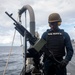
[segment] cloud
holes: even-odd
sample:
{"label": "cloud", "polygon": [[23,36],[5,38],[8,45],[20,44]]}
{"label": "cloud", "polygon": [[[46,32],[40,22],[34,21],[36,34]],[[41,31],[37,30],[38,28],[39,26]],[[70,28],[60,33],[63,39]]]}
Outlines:
{"label": "cloud", "polygon": [[8,31],[10,32],[6,32],[6,35],[3,31],[3,33],[0,33],[0,44],[10,44],[12,40],[12,38],[11,40],[13,33],[12,35],[12,31]]}
{"label": "cloud", "polygon": [[[1,0],[0,3],[0,10],[1,8],[0,13],[0,45],[3,44],[1,45],[6,45],[8,44],[9,46],[12,40],[10,39],[14,36],[12,36],[14,29],[13,21],[5,14],[5,11],[8,11],[9,13],[13,13],[13,17],[17,20],[18,14],[17,15],[19,8],[20,10],[23,6],[28,4],[33,8],[35,16],[36,28],[36,32],[37,30],[40,34],[40,37],[44,31],[49,28],[48,25],[48,18],[49,14],[54,13],[52,12],[56,12],[60,14],[62,19],[62,26],[61,24],[60,28],[64,28],[64,30],[68,32],[70,34],[71,38],[74,37],[75,37],[74,32],[75,18],[75,14],[74,16],[75,12],[75,9],[74,11],[75,5],[75,0],[66,0],[68,1],[64,0],[56,0],[58,1],[54,0],[6,0],[8,1],[4,0]],[[16,35],[15,41],[16,40],[15,44],[18,45],[20,44],[18,40],[20,39],[19,37],[19,33],[17,34]],[[28,21],[26,22],[29,22],[29,18],[27,19]],[[22,18],[24,17],[23,15]],[[27,13],[28,15],[28,12]],[[28,23],[27,24],[28,26]]]}

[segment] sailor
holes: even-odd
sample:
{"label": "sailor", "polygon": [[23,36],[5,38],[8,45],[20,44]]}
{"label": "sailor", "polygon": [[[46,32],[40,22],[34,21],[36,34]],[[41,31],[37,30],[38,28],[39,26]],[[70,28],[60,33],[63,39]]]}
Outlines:
{"label": "sailor", "polygon": [[[46,47],[46,51],[47,50],[51,51],[54,56],[60,63],[60,67],[59,67],[56,65],[55,65],[54,61],[50,60],[50,58],[48,58],[48,57],[45,53],[44,56],[44,71],[45,75],[55,75],[53,74],[60,75],[66,75],[67,71],[66,73],[66,67],[69,62],[71,59],[73,55],[73,50],[70,38],[68,34],[69,33],[67,33],[63,30],[58,28],[60,27],[57,26],[60,26],[62,21],[60,15],[57,13],[53,13],[49,15],[48,22],[51,29],[49,29],[45,32],[43,33],[42,38],[47,41]],[[64,60],[63,57],[63,56],[65,56]]]}
{"label": "sailor", "polygon": [[[38,59],[40,55],[41,54],[44,54],[43,62],[44,64],[44,75],[67,75],[66,65],[67,66],[69,62],[70,61],[71,61],[73,54],[73,49],[70,38],[69,34],[62,29],[59,28],[59,25],[60,27],[62,21],[60,15],[57,13],[53,13],[49,15],[48,21],[50,28],[51,29],[47,29],[47,31],[43,33],[43,34],[39,42],[38,41],[36,45],[35,43],[33,50],[29,50],[31,54],[33,54],[35,60],[34,60],[37,65],[39,61],[40,60],[36,60]],[[40,54],[38,54],[37,52],[41,53]]]}

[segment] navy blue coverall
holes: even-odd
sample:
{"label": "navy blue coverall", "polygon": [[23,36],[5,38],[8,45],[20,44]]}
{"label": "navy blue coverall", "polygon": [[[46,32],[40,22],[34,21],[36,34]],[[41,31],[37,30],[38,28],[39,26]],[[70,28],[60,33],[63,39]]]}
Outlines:
{"label": "navy blue coverall", "polygon": [[[62,68],[60,68],[56,65],[54,65],[54,61],[53,61],[49,59],[46,58],[48,57],[44,58],[44,74],[47,75],[67,75],[66,67]],[[63,33],[64,40],[65,46],[65,51],[66,49],[65,54],[65,58],[64,59],[68,60],[68,63],[70,61],[73,55],[73,48],[71,43],[70,36],[67,34],[69,33],[67,33],[63,30],[62,29],[58,29],[58,31]],[[45,32],[44,32],[41,38],[42,38],[47,41],[46,38],[49,31],[50,33],[51,29],[49,29]],[[56,59],[61,62],[63,60],[63,56],[61,59],[60,57]],[[58,56],[59,56],[59,55],[58,54]]]}

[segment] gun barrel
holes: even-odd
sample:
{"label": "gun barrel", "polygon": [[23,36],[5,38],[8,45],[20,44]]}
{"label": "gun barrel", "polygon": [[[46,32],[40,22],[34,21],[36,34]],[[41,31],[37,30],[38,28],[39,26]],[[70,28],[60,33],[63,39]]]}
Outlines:
{"label": "gun barrel", "polygon": [[15,23],[19,23],[11,16],[13,15],[8,13],[8,12],[5,12]]}

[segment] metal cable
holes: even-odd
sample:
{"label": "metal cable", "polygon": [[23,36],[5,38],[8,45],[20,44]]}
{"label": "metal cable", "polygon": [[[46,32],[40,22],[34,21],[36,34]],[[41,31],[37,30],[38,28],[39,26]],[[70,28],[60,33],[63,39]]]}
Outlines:
{"label": "metal cable", "polygon": [[26,17],[27,19],[26,12],[25,10],[25,28],[27,28],[27,20]]}
{"label": "metal cable", "polygon": [[15,37],[16,33],[16,30],[15,30],[12,42],[10,51],[8,57],[5,68],[4,69],[3,75],[5,75],[8,64],[10,57],[12,50],[12,49],[14,42]]}
{"label": "metal cable", "polygon": [[[25,75],[25,70],[24,72],[25,65],[24,63],[24,66],[20,74],[21,75]],[[22,38],[20,34],[21,47],[22,47],[23,47],[22,42]],[[25,28],[26,26],[26,11],[25,13]],[[24,56],[24,49],[22,48],[23,54],[23,58]],[[18,21],[22,24],[22,20],[21,23],[20,21]],[[20,20],[21,20],[21,19],[20,18]]]}
{"label": "metal cable", "polygon": [[[17,20],[21,25],[22,23],[21,18],[21,14],[20,16],[18,12],[18,14]],[[22,36],[20,34],[20,36],[21,48],[23,46],[22,41]]]}
{"label": "metal cable", "polygon": [[55,61],[60,64],[61,62],[56,59],[53,53],[49,50],[50,53]]}

